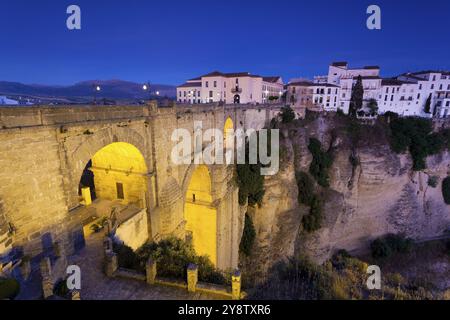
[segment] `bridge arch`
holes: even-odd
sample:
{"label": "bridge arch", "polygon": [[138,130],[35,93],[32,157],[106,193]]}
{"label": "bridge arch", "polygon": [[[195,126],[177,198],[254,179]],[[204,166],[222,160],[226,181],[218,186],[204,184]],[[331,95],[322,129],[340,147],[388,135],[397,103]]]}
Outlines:
{"label": "bridge arch", "polygon": [[210,170],[207,165],[190,166],[186,176],[183,189],[184,193],[184,218],[186,222],[185,230],[186,232],[186,239],[191,242],[195,250],[198,255],[207,255],[213,264],[217,266],[217,209],[213,204],[214,200],[213,193],[212,175]]}
{"label": "bridge arch", "polygon": [[[79,182],[88,164],[98,152],[109,146],[115,145],[108,150],[109,154],[116,152],[120,152],[124,157],[127,154],[132,157],[140,159],[139,170],[145,170],[148,174],[149,162],[146,156],[144,140],[140,134],[134,130],[127,128],[115,128],[115,130],[109,128],[90,134],[88,138],[83,140],[73,151],[69,159],[69,167],[71,167],[70,200],[70,207],[73,208],[79,206]],[[142,171],[138,174],[144,174]]]}

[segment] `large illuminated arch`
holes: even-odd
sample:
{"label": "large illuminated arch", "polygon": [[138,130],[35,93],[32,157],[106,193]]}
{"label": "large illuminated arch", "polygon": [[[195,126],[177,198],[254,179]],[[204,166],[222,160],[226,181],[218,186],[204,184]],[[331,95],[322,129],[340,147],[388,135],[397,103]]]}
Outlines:
{"label": "large illuminated arch", "polygon": [[95,192],[98,199],[116,200],[125,204],[134,203],[141,201],[145,198],[145,194],[147,187],[147,179],[146,181],[147,167],[143,155],[136,147],[131,144],[123,142],[115,142],[104,147],[95,153],[91,160],[92,166],[87,169],[94,173]]}
{"label": "large illuminated arch", "polygon": [[212,205],[212,185],[209,170],[204,164],[196,167],[191,177],[186,194],[186,198],[184,212],[186,223],[186,230],[192,238],[192,243],[197,254],[207,256],[215,266],[217,263],[217,211]]}

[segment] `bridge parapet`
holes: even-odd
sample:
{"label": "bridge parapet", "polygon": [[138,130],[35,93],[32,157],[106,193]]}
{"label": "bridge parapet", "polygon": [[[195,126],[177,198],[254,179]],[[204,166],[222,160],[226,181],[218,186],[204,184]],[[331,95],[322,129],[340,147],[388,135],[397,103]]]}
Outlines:
{"label": "bridge parapet", "polygon": [[195,104],[191,105],[183,104],[173,104],[166,107],[158,106],[157,102],[152,101],[149,105],[142,106],[142,105],[135,106],[131,105],[111,106],[92,105],[44,106],[18,107],[0,107],[0,129],[23,127],[48,126],[95,121],[134,119],[145,118],[150,116],[167,115],[175,113],[192,113],[192,114],[222,111],[229,112],[243,112],[247,110],[268,110],[271,112],[278,112],[282,106],[281,104],[261,104],[257,105],[253,104],[239,105],[234,104],[226,105],[217,103],[205,104]]}

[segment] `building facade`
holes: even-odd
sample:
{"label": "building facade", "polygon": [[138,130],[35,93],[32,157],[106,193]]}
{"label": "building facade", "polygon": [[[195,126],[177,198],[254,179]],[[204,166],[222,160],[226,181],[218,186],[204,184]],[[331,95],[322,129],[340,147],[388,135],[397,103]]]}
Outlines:
{"label": "building facade", "polygon": [[348,62],[334,62],[329,66],[328,75],[316,76],[313,82],[304,81],[298,82],[292,82],[288,84],[288,100],[291,105],[301,105],[307,107],[315,106],[324,111],[336,111],[340,108],[345,114],[349,112],[353,88],[360,76],[364,90],[363,103],[363,112],[369,116],[368,105],[376,101],[378,108],[378,115],[391,111],[403,116],[435,117],[441,118],[450,116],[450,71],[423,71],[403,74],[392,78],[381,78],[379,66],[366,66],[362,68],[349,68]]}
{"label": "building facade", "polygon": [[280,76],[264,77],[245,72],[237,73],[224,73],[215,71],[197,78],[191,79],[185,83],[177,87],[177,102],[195,104],[206,103],[223,102],[226,104],[255,104],[262,103],[279,102],[283,94],[284,84]]}

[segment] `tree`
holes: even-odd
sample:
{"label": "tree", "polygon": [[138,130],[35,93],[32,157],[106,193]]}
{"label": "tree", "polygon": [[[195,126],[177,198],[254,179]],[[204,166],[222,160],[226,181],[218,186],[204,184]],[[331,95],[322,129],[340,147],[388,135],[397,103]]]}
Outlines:
{"label": "tree", "polygon": [[289,106],[286,106],[281,109],[280,117],[281,116],[282,123],[286,124],[292,122],[295,118],[295,113],[293,109]]}
{"label": "tree", "polygon": [[447,177],[443,180],[442,185],[442,192],[444,200],[444,201],[446,204],[450,204],[450,177]]}
{"label": "tree", "polygon": [[359,75],[355,84],[352,89],[352,94],[350,103],[349,112],[350,116],[356,118],[357,112],[362,108],[363,102],[364,91],[362,81],[362,77],[360,76]]}
{"label": "tree", "polygon": [[369,111],[371,116],[375,116],[377,114],[378,110],[378,104],[377,100],[373,99],[370,99],[368,103],[368,105]]}
{"label": "tree", "polygon": [[431,112],[431,102],[432,94],[430,93],[429,97],[427,99],[425,104],[424,111],[425,113],[430,114]]}
{"label": "tree", "polygon": [[256,235],[256,232],[251,218],[247,213],[245,216],[245,220],[244,229],[240,245],[240,251],[247,256],[250,256],[253,246]]}

